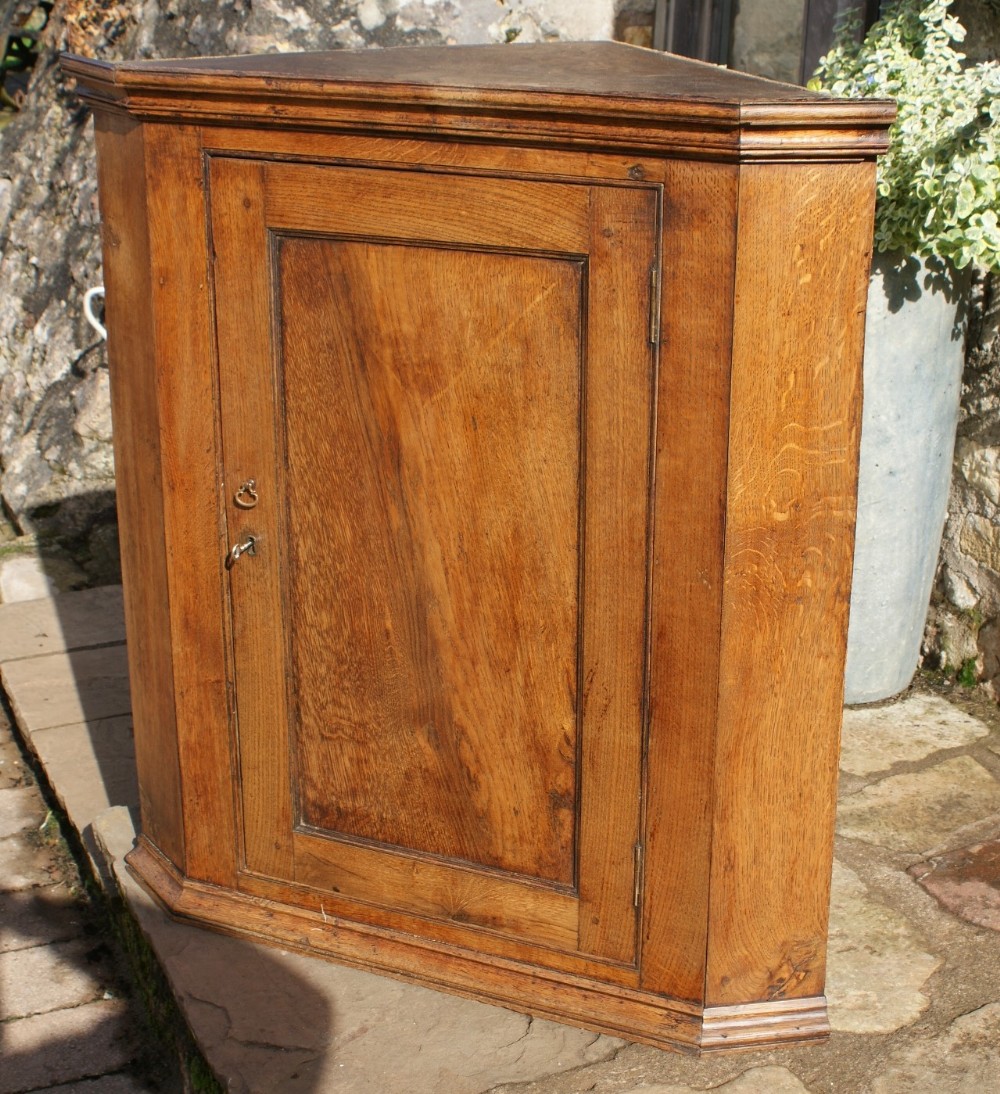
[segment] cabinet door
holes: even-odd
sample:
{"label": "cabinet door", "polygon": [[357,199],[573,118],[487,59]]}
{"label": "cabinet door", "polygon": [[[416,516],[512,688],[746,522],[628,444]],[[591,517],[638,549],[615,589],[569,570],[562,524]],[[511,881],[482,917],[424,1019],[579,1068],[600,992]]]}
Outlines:
{"label": "cabinet door", "polygon": [[255,541],[229,571],[244,888],[437,937],[473,937],[485,949],[505,941],[627,965],[635,962],[642,754],[652,367],[650,284],[656,258],[657,194],[651,189],[383,169],[216,158],[209,174],[228,530],[231,543]]}

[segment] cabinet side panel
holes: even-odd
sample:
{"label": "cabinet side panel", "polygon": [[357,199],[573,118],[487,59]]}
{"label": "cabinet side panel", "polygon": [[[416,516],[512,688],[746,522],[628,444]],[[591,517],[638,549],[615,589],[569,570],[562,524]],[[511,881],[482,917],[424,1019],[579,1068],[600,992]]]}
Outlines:
{"label": "cabinet side panel", "polygon": [[156,358],[145,182],[144,127],[111,113],[95,118],[99,180],[116,473],[116,486],[137,767],[141,792],[142,827],[146,836],[182,870],[185,866],[177,733],[173,697],[174,684],[164,541],[163,488],[156,388]]}
{"label": "cabinet side panel", "polygon": [[642,987],[694,1002],[703,998],[708,910],[720,624],[737,191],[737,168],[724,165],[672,162],[666,166],[662,255],[661,337],[656,434],[650,692],[642,958]]}
{"label": "cabinet side panel", "polygon": [[235,878],[234,811],[227,703],[222,564],[226,548],[220,536],[220,497],[218,487],[218,417],[214,384],[214,356],[209,297],[204,172],[198,128],[165,125],[146,129],[146,187],[149,198],[150,260],[156,295],[155,348],[165,535],[177,731],[182,767],[187,873],[202,880],[231,885]]}
{"label": "cabinet side panel", "polygon": [[718,742],[707,995],[712,1005],[813,996],[823,992],[845,648],[853,549],[864,319],[872,233],[875,167],[871,164],[751,166],[741,172]]}

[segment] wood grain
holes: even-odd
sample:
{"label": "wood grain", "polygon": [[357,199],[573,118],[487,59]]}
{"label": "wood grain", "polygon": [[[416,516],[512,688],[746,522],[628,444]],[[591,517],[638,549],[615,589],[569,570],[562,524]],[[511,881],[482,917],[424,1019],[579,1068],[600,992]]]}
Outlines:
{"label": "wood grain", "polygon": [[[621,46],[568,44],[551,49],[415,51],[125,65],[69,60],[97,111],[124,574],[145,832],[129,863],[179,917],[658,1045],[701,1051],[817,1040],[828,1032],[822,996],[855,483],[863,309],[871,240],[875,152],[884,146],[891,105],[838,101]],[[256,548],[224,572],[225,551],[253,536]],[[251,478],[258,504],[236,503]]]}
{"label": "wood grain", "polygon": [[654,355],[649,341],[651,276],[657,266],[658,192],[595,187],[592,192],[591,270],[586,409],[586,481],[583,487],[586,554],[582,587],[585,632],[581,674],[583,698],[583,776],[586,780],[580,842],[581,949],[631,962],[636,959],[639,824],[642,780],[641,757],[645,727],[644,706],[649,513],[650,444]]}
{"label": "wood grain", "polygon": [[[257,165],[222,159],[212,165],[213,202],[217,264],[222,368],[227,461],[263,436],[280,436],[275,491],[287,501],[283,516],[260,504],[252,513],[269,558],[278,554],[286,592],[283,608],[271,592],[237,604],[241,582],[262,580],[261,553],[233,571],[239,721],[247,865],[256,873],[323,886],[319,863],[328,862],[327,885],[371,901],[374,888],[348,860],[367,854],[369,878],[382,878],[383,902],[407,899],[396,851],[536,878],[580,894],[586,915],[575,942],[582,951],[631,962],[635,947],[635,863],[640,797],[650,388],[649,279],[657,238],[656,191],[526,183],[506,187],[523,210],[548,210],[530,253],[525,226],[498,220],[499,180],[294,165]],[[522,907],[549,906],[551,922],[537,939],[568,946],[563,896],[529,887],[477,921],[524,934]],[[450,916],[455,900],[440,870],[422,868],[408,886],[411,907]],[[292,866],[286,839],[293,826],[336,840]],[[272,299],[282,361],[275,391],[267,395],[267,311]],[[228,292],[240,292],[257,318],[225,305]],[[256,251],[248,287],[243,267],[248,234]],[[284,629],[287,650],[263,647]],[[287,715],[278,715],[288,677]],[[294,754],[277,756],[275,738]]]}
{"label": "wood grain", "polygon": [[[633,1039],[690,1052],[697,1051],[701,1023],[699,1008],[622,986],[445,943],[430,935],[413,934],[279,903],[184,878],[142,837],[127,858],[128,867],[175,916],[236,935],[333,958],[341,962],[476,999],[506,1005],[515,997],[524,1011],[615,1034],[627,1033]],[[777,1042],[782,1039],[774,1022],[767,1022]]]}
{"label": "wood grain", "polygon": [[210,122],[239,117],[256,125],[311,127],[367,132],[374,126],[402,135],[443,136],[454,141],[487,137],[492,141],[638,150],[730,160],[824,158],[867,158],[886,149],[885,128],[895,115],[892,103],[882,100],[839,100],[806,90],[619,43],[599,42],[496,46],[425,48],[416,56],[407,48],[301,54],[109,65],[70,56],[63,67],[80,81],[80,93],[108,109],[124,102],[136,116]]}
{"label": "wood grain", "polygon": [[686,1053],[810,1043],[829,1035],[822,997],[732,1008],[700,1008],[663,996],[561,972],[554,973],[525,962],[488,956],[417,935],[293,908],[181,877],[142,839],[126,861],[135,874],[175,916],[234,935],[308,953],[333,957],[337,961],[479,1000],[506,1005],[513,998],[528,1013]]}
{"label": "wood grain", "polygon": [[872,165],[744,168],[741,173],[725,563],[708,960],[706,993],[713,1005],[820,995],[824,977],[847,619],[851,577],[861,396],[860,367],[873,212]]}
{"label": "wood grain", "polygon": [[[328,840],[313,840],[309,833],[297,833],[296,842],[300,844],[303,877],[311,874],[312,885],[241,873],[239,892],[278,905],[345,920],[354,920],[421,938],[430,938],[463,949],[532,964],[549,971],[563,971],[577,976],[632,989],[639,987],[637,966],[578,951],[575,945],[565,948],[565,938],[560,936],[559,916],[540,918],[541,906],[532,896],[532,886],[525,886],[517,879],[494,872],[485,875],[471,867],[461,867],[445,877],[438,890],[442,897],[428,914],[391,906],[378,900],[379,877],[366,872],[364,884],[377,899],[364,901],[318,884],[320,872],[332,869],[344,876],[352,860],[350,854],[334,862],[329,853],[332,843]],[[522,927],[515,933],[497,929],[496,914],[511,899]],[[402,856],[411,875],[426,867],[439,868],[439,863],[408,854]],[[461,885],[465,871],[480,874],[471,905]],[[478,894],[500,891],[504,896],[490,907]],[[466,906],[483,909],[482,924],[462,912]],[[539,930],[556,940],[550,943],[535,936]],[[396,885],[397,874],[389,870],[389,885]],[[560,893],[564,905],[573,897]],[[346,888],[354,889],[353,880]]]}
{"label": "wood grain", "polygon": [[[223,424],[224,464],[222,483],[227,511],[227,545],[246,543],[249,536],[256,537],[256,551],[229,572],[234,660],[234,703],[237,714],[238,777],[234,785],[242,811],[242,860],[253,862],[256,868],[279,874],[292,872],[290,775],[287,741],[285,663],[281,639],[281,575],[278,553],[280,500],[273,404],[275,395],[271,348],[272,315],[269,280],[270,260],[266,235],[260,230],[264,206],[264,170],[261,164],[242,161],[226,163],[225,184],[221,186],[217,164],[210,164],[209,180],[220,385],[220,419]],[[240,485],[253,479],[259,500],[256,507],[246,511],[235,503]],[[248,649],[252,651],[252,670],[243,672]],[[241,784],[251,792],[238,793]]]}
{"label": "wood grain", "polygon": [[265,165],[267,184],[266,222],[270,228],[303,233],[342,234],[354,237],[450,243],[486,248],[585,256],[590,244],[589,189],[580,185],[512,179],[367,169],[339,166],[336,171],[338,202],[329,202],[331,168],[297,164]]}
{"label": "wood grain", "polygon": [[[235,884],[232,848],[235,838],[231,791],[233,782],[226,683],[228,674],[222,568],[225,551],[217,482],[220,453],[211,316],[202,151],[199,130],[176,126],[157,129],[147,135],[145,188],[148,197],[151,275],[155,284],[156,318],[153,334],[157,366],[155,379],[160,436],[164,519],[177,742],[181,765],[187,871],[203,880]],[[183,251],[186,262],[176,260]]]}
{"label": "wood grain", "polygon": [[289,579],[299,816],[302,824],[575,886],[580,438],[582,261],[380,243],[286,238],[277,252],[286,442]]}
{"label": "wood grain", "polygon": [[663,238],[662,341],[659,364],[653,550],[649,736],[647,770],[646,874],[643,904],[642,981],[645,987],[692,1001],[703,999],[710,915],[710,874],[714,832],[716,740],[728,454],[738,169],[727,165],[670,163],[665,182]]}
{"label": "wood grain", "polygon": [[366,844],[320,838],[299,831],[295,835],[295,882],[323,893],[343,894],[358,904],[405,910],[411,916],[480,928],[560,951],[572,953],[578,949],[579,902],[574,893],[555,891],[549,886],[529,885],[505,872],[469,868],[463,863],[443,861],[440,857],[381,850],[377,857]]}
{"label": "wood grain", "polygon": [[180,870],[185,869],[184,826],[174,693],[172,642],[168,589],[158,392],[158,360],[155,349],[155,298],[152,284],[146,182],[146,135],[142,126],[117,116],[100,117],[95,127],[98,150],[100,196],[116,466],[116,491],[137,767],[143,828]]}
{"label": "wood grain", "polygon": [[511,145],[458,143],[444,139],[418,139],[372,132],[363,135],[325,131],[260,130],[217,125],[203,130],[204,146],[209,154],[250,156],[289,162],[302,161],[316,166],[333,164],[363,168],[405,166],[411,171],[432,172],[441,170],[511,180],[561,182],[605,181],[623,185],[657,184],[662,178],[666,162],[657,158],[628,155],[624,151],[598,152]]}

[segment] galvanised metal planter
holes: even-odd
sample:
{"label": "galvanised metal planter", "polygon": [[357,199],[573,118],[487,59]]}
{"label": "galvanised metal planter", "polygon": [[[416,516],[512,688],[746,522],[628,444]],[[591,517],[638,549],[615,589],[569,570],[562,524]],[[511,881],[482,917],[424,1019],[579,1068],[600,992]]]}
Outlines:
{"label": "galvanised metal planter", "polygon": [[846,669],[845,703],[866,703],[885,699],[907,688],[916,669],[947,509],[964,361],[966,276],[938,262],[877,254],[873,267],[867,312],[864,367],[864,398],[855,558]]}

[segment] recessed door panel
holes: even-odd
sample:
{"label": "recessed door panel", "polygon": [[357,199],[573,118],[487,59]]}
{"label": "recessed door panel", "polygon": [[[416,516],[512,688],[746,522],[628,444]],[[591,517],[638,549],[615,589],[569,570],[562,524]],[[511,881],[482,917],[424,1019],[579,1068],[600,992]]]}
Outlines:
{"label": "recessed door panel", "polygon": [[[336,914],[365,918],[367,908],[391,909],[434,937],[435,922],[470,926],[485,951],[491,934],[558,951],[626,965],[634,962],[642,746],[652,362],[649,340],[650,276],[656,259],[657,199],[650,189],[217,159],[209,171],[229,539],[254,536],[255,549],[229,570],[234,650],[235,744],[239,760],[243,883],[250,892],[275,884],[323,899]],[[252,477],[259,502],[245,511],[233,491]]]}
{"label": "recessed door panel", "polygon": [[576,820],[580,434],[583,261],[382,242],[278,237],[275,262],[285,424],[288,607],[299,825],[317,832],[344,835],[573,886]]}

